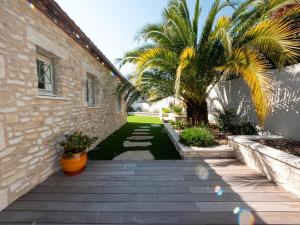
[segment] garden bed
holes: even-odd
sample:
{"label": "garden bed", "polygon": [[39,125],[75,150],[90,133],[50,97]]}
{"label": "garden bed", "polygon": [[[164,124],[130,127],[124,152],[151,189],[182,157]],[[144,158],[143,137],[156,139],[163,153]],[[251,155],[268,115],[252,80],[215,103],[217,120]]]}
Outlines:
{"label": "garden bed", "polygon": [[289,139],[276,139],[274,140],[257,140],[256,142],[267,146],[270,147],[292,154],[296,156],[300,156],[300,141],[297,141]]}
{"label": "garden bed", "polygon": [[180,137],[179,132],[175,130],[172,126],[166,123],[164,123],[165,128],[166,132],[169,136],[175,147],[181,156],[186,159],[187,158],[233,158],[234,156],[234,151],[227,145],[219,145],[217,144],[213,146],[207,147],[200,147],[188,146],[180,142]]}
{"label": "garden bed", "polygon": [[261,144],[262,143],[273,143],[274,145],[277,143],[285,143],[280,140],[285,140],[280,136],[232,136],[228,137],[230,146],[232,146],[235,152],[235,156],[240,160],[253,169],[259,172],[271,180],[282,186],[289,191],[299,196],[300,196],[300,157],[293,155],[278,149]]}

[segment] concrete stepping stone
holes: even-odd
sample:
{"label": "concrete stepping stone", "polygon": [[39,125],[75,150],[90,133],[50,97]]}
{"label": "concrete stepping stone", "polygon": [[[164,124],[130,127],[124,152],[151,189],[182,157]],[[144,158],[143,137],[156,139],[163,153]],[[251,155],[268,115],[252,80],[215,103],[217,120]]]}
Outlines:
{"label": "concrete stepping stone", "polygon": [[151,130],[149,129],[134,129],[134,131],[141,132],[147,132]]}
{"label": "concrete stepping stone", "polygon": [[152,155],[150,151],[146,150],[142,150],[144,151],[128,151],[121,154],[115,157],[113,160],[154,160],[154,156]]}
{"label": "concrete stepping stone", "polygon": [[146,132],[133,132],[132,135],[150,135],[150,133]]}
{"label": "concrete stepping stone", "polygon": [[145,129],[150,129],[152,127],[148,126],[142,126],[138,128]]}
{"label": "concrete stepping stone", "polygon": [[161,125],[157,124],[152,124],[151,127],[161,127]]}
{"label": "concrete stepping stone", "polygon": [[127,148],[128,147],[145,147],[150,146],[153,144],[150,142],[138,142],[124,141],[123,143],[123,147]]}
{"label": "concrete stepping stone", "polygon": [[127,137],[127,140],[135,141],[139,141],[150,140],[154,138],[154,136],[130,136],[132,137]]}

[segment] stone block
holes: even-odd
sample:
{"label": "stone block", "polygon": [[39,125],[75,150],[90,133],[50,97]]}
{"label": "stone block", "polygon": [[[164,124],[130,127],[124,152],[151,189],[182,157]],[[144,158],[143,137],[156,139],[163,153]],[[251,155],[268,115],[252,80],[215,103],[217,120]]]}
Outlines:
{"label": "stone block", "polygon": [[10,145],[14,145],[19,143],[23,141],[24,137],[19,137],[11,139],[10,138],[9,143]]}
{"label": "stone block", "polygon": [[41,135],[42,139],[44,139],[50,136],[51,136],[52,132],[51,130],[47,130],[49,131],[42,132]]}
{"label": "stone block", "polygon": [[5,114],[6,123],[17,123],[18,121],[18,115],[13,113],[11,113],[6,115]]}
{"label": "stone block", "polygon": [[0,79],[6,78],[5,77],[6,73],[5,66],[5,61],[3,56],[1,54],[0,57]]}
{"label": "stone block", "polygon": [[0,123],[0,150],[4,149],[6,146],[6,142],[5,138],[4,127],[2,123]]}

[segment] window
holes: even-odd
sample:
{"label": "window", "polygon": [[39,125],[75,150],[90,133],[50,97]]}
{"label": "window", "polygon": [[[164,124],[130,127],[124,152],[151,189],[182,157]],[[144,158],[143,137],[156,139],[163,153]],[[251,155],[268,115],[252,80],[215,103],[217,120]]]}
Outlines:
{"label": "window", "polygon": [[95,80],[91,77],[88,76],[87,78],[86,91],[87,102],[89,106],[94,106],[95,104]]}
{"label": "window", "polygon": [[38,83],[38,87],[41,95],[42,94],[48,94],[53,95],[55,91],[55,75],[54,66],[52,60],[48,58],[41,55],[37,55],[37,65]]}
{"label": "window", "polygon": [[118,93],[118,96],[116,96],[116,112],[121,112],[121,97]]}

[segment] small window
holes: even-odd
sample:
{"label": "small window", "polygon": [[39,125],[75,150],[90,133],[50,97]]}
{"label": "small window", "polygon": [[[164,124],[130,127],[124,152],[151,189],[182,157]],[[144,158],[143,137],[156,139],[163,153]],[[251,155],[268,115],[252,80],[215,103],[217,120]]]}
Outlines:
{"label": "small window", "polygon": [[122,104],[121,97],[119,94],[116,98],[116,112],[121,112],[122,105],[120,104]]}
{"label": "small window", "polygon": [[55,91],[55,74],[54,67],[53,63],[51,59],[40,55],[37,55],[37,65],[38,83],[38,87],[41,95],[42,94],[48,94],[53,95]]}
{"label": "small window", "polygon": [[95,104],[95,80],[91,77],[88,76],[87,79],[86,90],[87,102],[89,106],[94,106]]}

